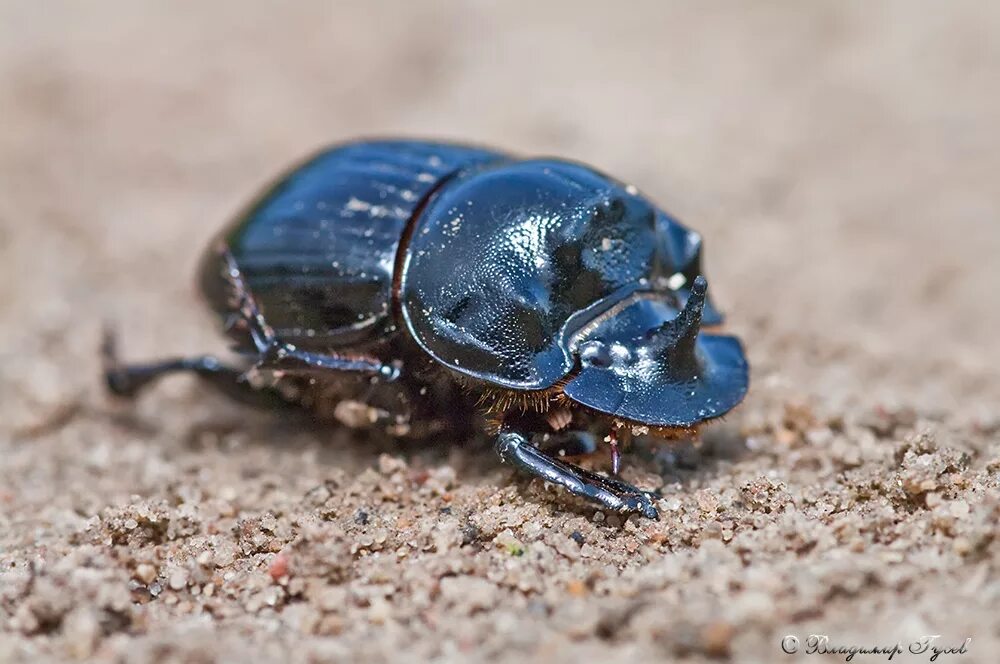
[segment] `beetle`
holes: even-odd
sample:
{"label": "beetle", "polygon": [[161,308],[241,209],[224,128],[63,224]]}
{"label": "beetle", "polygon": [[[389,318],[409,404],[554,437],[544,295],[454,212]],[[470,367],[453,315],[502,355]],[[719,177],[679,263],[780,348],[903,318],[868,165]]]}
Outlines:
{"label": "beetle", "polygon": [[[720,325],[723,318],[709,297],[702,269],[702,239],[634,189],[586,165],[559,159],[522,159],[499,151],[456,144],[399,140],[367,140],[337,145],[317,153],[280,177],[213,241],[200,264],[200,285],[209,305],[224,322],[241,360],[228,364],[212,356],[183,357],[143,364],[123,364],[109,335],[104,346],[105,378],[111,393],[130,397],[159,377],[174,372],[191,372],[240,400],[292,403],[352,426],[374,427],[394,436],[431,437],[446,431],[482,426],[492,433],[500,460],[617,512],[656,518],[655,495],[618,479],[619,447],[636,433],[671,438],[686,436],[738,405],[748,389],[749,371],[740,340],[701,329]],[[550,451],[552,439],[572,451],[594,451],[603,432],[613,461],[610,475],[587,470]]]}

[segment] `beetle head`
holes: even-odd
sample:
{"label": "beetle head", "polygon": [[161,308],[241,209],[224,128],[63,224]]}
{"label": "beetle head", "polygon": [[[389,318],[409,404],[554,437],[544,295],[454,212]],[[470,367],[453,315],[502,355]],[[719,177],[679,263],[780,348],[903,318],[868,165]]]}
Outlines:
{"label": "beetle head", "polygon": [[741,401],[748,387],[748,367],[739,341],[735,337],[702,333],[700,327],[706,299],[707,281],[699,275],[694,281],[685,304],[679,309],[657,296],[638,297],[609,312],[582,331],[573,341],[572,347],[579,358],[580,371],[564,385],[563,393],[575,402],[620,420],[656,427],[689,429],[726,413]]}

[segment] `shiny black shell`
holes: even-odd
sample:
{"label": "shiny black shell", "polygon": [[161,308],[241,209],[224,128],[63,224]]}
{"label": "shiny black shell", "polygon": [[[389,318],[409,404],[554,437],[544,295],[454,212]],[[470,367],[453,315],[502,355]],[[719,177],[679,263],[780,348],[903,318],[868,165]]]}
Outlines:
{"label": "shiny black shell", "polygon": [[[402,266],[401,283],[402,312],[411,334],[426,351],[450,369],[512,389],[537,390],[552,386],[574,367],[570,338],[601,309],[609,308],[637,290],[657,290],[677,308],[686,302],[685,285],[698,274],[700,239],[633,190],[584,165],[558,160],[541,159],[486,164],[464,170],[434,195],[417,220]],[[707,314],[717,322],[721,319],[713,307]]]}
{"label": "shiny black shell", "polygon": [[[308,350],[376,355],[410,349],[469,378],[513,390],[544,390],[568,378],[578,364],[578,344],[596,339],[620,351],[609,367],[584,367],[564,386],[567,397],[608,414],[654,425],[686,427],[722,414],[744,398],[749,372],[737,339],[702,333],[694,352],[698,372],[680,375],[656,356],[645,329],[665,326],[687,304],[695,278],[701,274],[701,238],[631,188],[585,165],[554,159],[519,160],[499,152],[457,145],[409,141],[368,141],[343,145],[321,152],[284,175],[227,228],[206,254],[200,279],[211,306],[223,316],[232,314],[231,292],[221,257],[227,249],[277,338]],[[701,324],[720,324],[722,316],[702,292]],[[410,363],[411,357],[379,357],[380,361]]]}
{"label": "shiny black shell", "polygon": [[466,146],[409,141],[368,141],[343,145],[317,153],[282,176],[242,213],[207,251],[201,270],[201,286],[214,310],[225,316],[231,312],[230,288],[223,276],[220,250],[230,250],[260,308],[278,337],[299,347],[325,350],[377,344],[394,331],[392,296],[394,268],[399,246],[410,219],[440,183],[465,166],[502,159],[498,153]]}

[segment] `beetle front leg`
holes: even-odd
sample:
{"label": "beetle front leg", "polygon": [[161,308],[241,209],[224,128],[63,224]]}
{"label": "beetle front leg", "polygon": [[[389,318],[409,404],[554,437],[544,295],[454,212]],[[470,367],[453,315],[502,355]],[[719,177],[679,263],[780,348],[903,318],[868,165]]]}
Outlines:
{"label": "beetle front leg", "polygon": [[654,495],[617,479],[597,474],[561,460],[553,458],[532,445],[526,432],[505,424],[502,428],[495,442],[495,448],[502,461],[510,464],[521,470],[563,487],[571,493],[595,501],[610,511],[626,514],[637,513],[652,519],[658,519],[658,513],[653,504]]}

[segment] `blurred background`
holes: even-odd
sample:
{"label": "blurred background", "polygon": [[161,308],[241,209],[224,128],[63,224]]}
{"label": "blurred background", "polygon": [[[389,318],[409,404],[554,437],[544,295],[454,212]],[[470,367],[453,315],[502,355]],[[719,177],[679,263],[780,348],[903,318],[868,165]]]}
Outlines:
{"label": "blurred background", "polygon": [[[208,241],[271,177],[323,145],[361,136],[401,136],[470,141],[528,155],[555,155],[581,160],[635,185],[705,237],[707,272],[716,300],[747,346],[753,371],[750,397],[728,421],[775,455],[753,457],[739,472],[782,476],[796,497],[820,481],[783,460],[802,437],[781,435],[803,421],[831,423],[822,440],[869,441],[875,474],[895,472],[891,444],[850,428],[871,413],[909,412],[906,422],[931,422],[966,433],[944,440],[994,440],[992,457],[1000,426],[1000,5],[975,1],[551,2],[229,2],[0,0],[0,447],[8,468],[0,474],[0,522],[11,551],[61,550],[105,506],[186,486],[193,496],[229,482],[257,510],[281,503],[273,491],[297,500],[337,464],[315,464],[315,438],[298,434],[295,456],[265,442],[230,456],[186,444],[193,423],[242,417],[243,412],[181,378],[165,382],[134,407],[144,428],[116,426],[100,387],[97,349],[102,321],[114,321],[128,359],[221,350],[226,347],[193,288],[196,261]],[[886,595],[870,595],[869,610],[890,621],[910,616],[887,581]],[[500,492],[509,483],[487,454],[480,465],[497,475],[463,474]],[[783,605],[765,592],[745,615],[765,615]],[[930,616],[944,605],[928,581],[921,601]],[[792,549],[771,571],[781,578],[801,553]],[[510,505],[549,510],[511,490]],[[693,601],[682,597],[660,620],[671,621]],[[267,494],[253,473],[279,473]],[[819,445],[809,468],[827,468],[826,449]],[[881,565],[876,548],[853,569]],[[849,604],[840,624],[857,625],[859,613]],[[812,574],[825,555],[820,547],[803,571]],[[726,603],[705,612],[709,619],[741,605]],[[979,587],[970,565],[955,576]],[[797,620],[821,610],[803,600]],[[908,524],[912,505],[901,502],[897,516]],[[758,653],[778,652],[769,635]],[[736,485],[723,469],[719,486]],[[995,618],[977,614],[996,633]]]}

